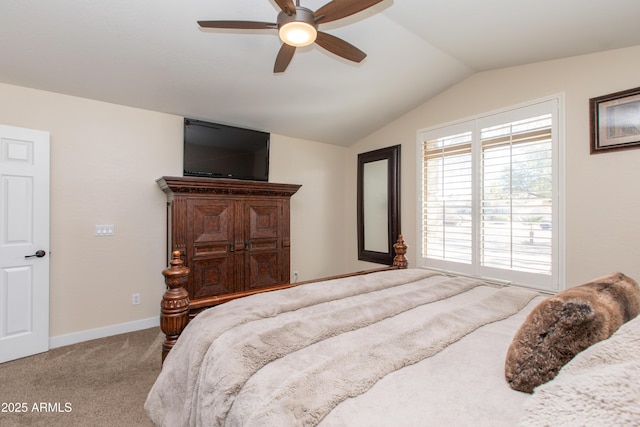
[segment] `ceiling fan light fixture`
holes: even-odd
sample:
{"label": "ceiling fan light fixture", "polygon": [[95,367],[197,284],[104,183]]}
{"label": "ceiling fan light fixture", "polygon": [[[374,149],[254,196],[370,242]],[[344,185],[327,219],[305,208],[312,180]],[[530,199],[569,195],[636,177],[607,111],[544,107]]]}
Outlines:
{"label": "ceiling fan light fixture", "polygon": [[274,66],[274,73],[281,73],[285,71],[298,47],[310,45],[315,42],[324,49],[344,59],[359,63],[366,57],[365,53],[354,46],[339,38],[327,33],[317,31],[320,23],[330,22],[347,17],[371,7],[384,0],[331,0],[319,9],[314,12],[307,8],[300,6],[300,0],[296,0],[294,5],[293,0],[274,0],[281,10],[278,14],[276,23],[252,21],[197,21],[201,28],[239,29],[244,30],[278,30],[282,44],[278,52]]}
{"label": "ceiling fan light fixture", "polygon": [[310,45],[316,40],[317,35],[317,31],[315,27],[307,22],[299,21],[292,21],[280,26],[279,31],[279,38],[285,43],[292,46],[299,47]]}

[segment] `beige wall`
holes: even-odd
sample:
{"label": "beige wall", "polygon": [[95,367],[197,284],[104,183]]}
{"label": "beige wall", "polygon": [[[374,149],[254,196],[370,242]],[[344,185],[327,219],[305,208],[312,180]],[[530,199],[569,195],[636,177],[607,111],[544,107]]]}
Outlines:
{"label": "beige wall", "polygon": [[[148,111],[14,86],[0,84],[0,123],[48,131],[51,136],[51,216],[50,335],[54,337],[157,317],[163,288],[162,270],[165,266],[165,197],[154,181],[162,175],[182,175],[182,117]],[[335,212],[336,193],[341,192],[346,148],[272,135],[271,181],[304,184],[292,200],[292,269],[298,270],[301,280],[345,271],[339,242],[342,238],[342,217]],[[94,237],[95,224],[115,224],[115,235],[111,237]],[[133,292],[141,294],[142,303],[136,307],[130,303]]]}
{"label": "beige wall", "polygon": [[[410,261],[415,265],[416,195],[416,130],[427,128],[560,93],[565,93],[566,117],[565,199],[566,271],[567,286],[571,286],[610,272],[619,270],[640,280],[640,185],[640,150],[593,155],[589,155],[589,125],[588,106],[590,98],[640,86],[640,46],[631,48],[479,73],[456,85],[350,148],[350,163],[355,166],[357,153],[395,144],[402,143],[402,229],[409,246]],[[356,250],[355,221],[355,207],[347,211],[347,230],[354,230],[346,241],[348,254]],[[346,201],[355,197],[355,167],[348,169]],[[357,269],[370,265],[354,261],[349,269]]]}
{"label": "beige wall", "polygon": [[342,243],[344,238],[345,213],[340,205],[344,191],[347,149],[343,147],[291,138],[271,134],[270,181],[302,184],[301,189],[291,198],[291,272],[298,271],[298,281],[308,280],[347,272],[348,264]]}
{"label": "beige wall", "polygon": [[[159,300],[163,291],[161,271],[165,262],[165,198],[155,183],[155,179],[166,174],[178,174],[181,170],[181,121],[179,117],[13,86],[0,85],[0,121],[4,124],[49,131],[51,144],[50,295],[50,337],[158,316]],[[94,237],[95,224],[115,224],[114,237]],[[133,292],[141,293],[141,304],[137,306],[130,304]]]}

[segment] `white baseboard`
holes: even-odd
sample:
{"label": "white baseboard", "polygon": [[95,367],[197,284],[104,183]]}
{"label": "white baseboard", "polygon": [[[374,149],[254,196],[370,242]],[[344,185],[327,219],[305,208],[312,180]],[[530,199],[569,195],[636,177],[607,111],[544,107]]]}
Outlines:
{"label": "white baseboard", "polygon": [[52,337],[49,338],[49,348],[55,348],[78,343],[95,339],[146,329],[158,326],[160,325],[159,316],[155,317],[99,328],[63,335]]}

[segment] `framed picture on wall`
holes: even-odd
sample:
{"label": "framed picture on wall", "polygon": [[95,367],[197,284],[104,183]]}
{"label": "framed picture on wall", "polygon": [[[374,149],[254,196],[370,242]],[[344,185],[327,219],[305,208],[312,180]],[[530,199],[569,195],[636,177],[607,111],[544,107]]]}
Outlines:
{"label": "framed picture on wall", "polygon": [[617,150],[640,148],[640,87],[590,99],[591,154]]}

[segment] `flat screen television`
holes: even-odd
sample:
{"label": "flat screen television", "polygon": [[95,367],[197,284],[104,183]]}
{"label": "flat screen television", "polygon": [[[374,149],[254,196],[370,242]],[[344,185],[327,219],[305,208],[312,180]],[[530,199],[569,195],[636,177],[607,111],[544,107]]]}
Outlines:
{"label": "flat screen television", "polygon": [[240,128],[193,119],[184,118],[184,176],[238,179],[264,181],[268,181],[270,133]]}

